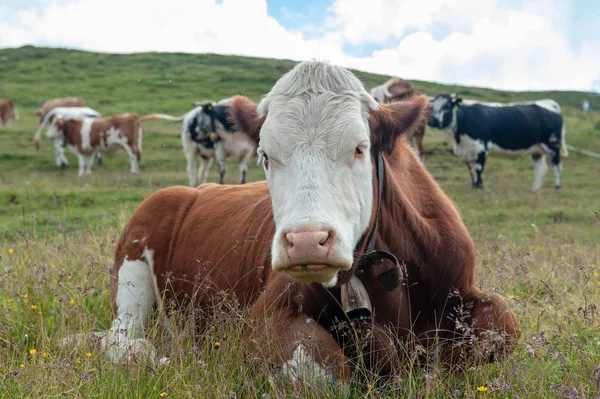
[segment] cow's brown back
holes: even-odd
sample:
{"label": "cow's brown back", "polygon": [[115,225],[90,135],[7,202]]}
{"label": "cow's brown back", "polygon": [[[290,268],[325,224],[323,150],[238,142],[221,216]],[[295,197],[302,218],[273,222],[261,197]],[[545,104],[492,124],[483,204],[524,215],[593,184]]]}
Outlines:
{"label": "cow's brown back", "polygon": [[40,123],[44,119],[46,115],[53,109],[59,107],[82,107],[86,105],[85,100],[79,97],[68,97],[66,98],[58,98],[45,101],[43,105],[39,109],[35,111],[35,115],[39,117]]}

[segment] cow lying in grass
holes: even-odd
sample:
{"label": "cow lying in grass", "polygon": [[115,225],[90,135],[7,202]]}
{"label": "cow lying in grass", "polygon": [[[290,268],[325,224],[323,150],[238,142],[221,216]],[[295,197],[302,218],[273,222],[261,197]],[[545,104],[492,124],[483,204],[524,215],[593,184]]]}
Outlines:
{"label": "cow lying in grass", "polygon": [[[103,343],[112,361],[121,361],[153,346],[143,338],[152,308],[198,309],[198,314],[210,315],[217,297],[229,295],[251,311],[244,325],[246,341],[267,365],[279,366],[289,379],[349,380],[352,370],[353,338],[358,336],[364,345],[364,359],[373,371],[392,375],[401,359],[399,347],[408,341],[433,350],[442,364],[453,366],[472,361],[497,360],[512,352],[520,335],[519,322],[500,295],[482,292],[474,284],[475,249],[457,210],[408,146],[405,138],[423,123],[429,104],[424,96],[379,106],[351,72],[323,62],[302,62],[281,78],[258,105],[241,96],[233,99],[229,113],[238,129],[260,138],[258,153],[268,180],[242,186],[202,185],[197,188],[173,187],[158,191],[143,202],[126,225],[116,246],[114,264],[111,270],[114,319]],[[356,326],[357,334],[347,333],[350,325]]]}

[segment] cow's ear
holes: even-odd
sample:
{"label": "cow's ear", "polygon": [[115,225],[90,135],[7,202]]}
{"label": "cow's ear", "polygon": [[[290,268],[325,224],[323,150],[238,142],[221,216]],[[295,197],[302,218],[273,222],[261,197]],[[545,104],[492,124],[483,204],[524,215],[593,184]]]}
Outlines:
{"label": "cow's ear", "polygon": [[244,96],[235,96],[232,100],[229,109],[229,120],[234,126],[235,130],[241,131],[249,135],[257,144],[259,140],[260,131],[266,117],[260,117],[257,113],[257,104],[253,102]]}
{"label": "cow's ear", "polygon": [[213,113],[213,107],[212,103],[208,102],[204,104],[202,104],[202,111],[207,114],[209,115]]}
{"label": "cow's ear", "polygon": [[389,153],[393,152],[399,137],[404,136],[410,137],[424,122],[428,111],[429,101],[426,96],[420,95],[400,102],[390,103],[381,106],[376,110],[371,110],[369,116],[369,122],[371,133],[371,138],[372,148],[376,151],[380,151]]}

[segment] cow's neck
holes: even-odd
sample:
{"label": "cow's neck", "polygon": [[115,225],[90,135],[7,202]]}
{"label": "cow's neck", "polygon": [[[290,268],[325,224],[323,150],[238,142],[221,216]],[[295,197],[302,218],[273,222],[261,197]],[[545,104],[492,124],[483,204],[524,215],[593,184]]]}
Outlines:
{"label": "cow's neck", "polygon": [[[422,276],[426,277],[427,273],[432,270],[455,270],[457,266],[469,268],[474,267],[474,251],[473,244],[456,208],[437,185],[433,179],[408,148],[403,144],[398,146],[394,154],[384,160],[386,171],[379,218],[377,247],[391,252],[399,259],[416,265]],[[463,287],[454,287],[462,291],[468,288],[469,282]],[[439,279],[445,276],[430,276]],[[453,284],[452,280],[447,284]]]}

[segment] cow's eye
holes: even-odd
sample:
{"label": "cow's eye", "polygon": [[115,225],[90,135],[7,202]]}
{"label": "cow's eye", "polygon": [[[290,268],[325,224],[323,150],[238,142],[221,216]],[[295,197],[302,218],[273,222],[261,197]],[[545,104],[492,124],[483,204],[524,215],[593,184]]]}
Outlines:
{"label": "cow's eye", "polygon": [[364,148],[360,146],[356,147],[355,151],[355,155],[360,155],[364,154]]}
{"label": "cow's eye", "polygon": [[262,154],[263,166],[266,168],[264,169],[268,169],[269,161],[268,155],[267,154],[263,152]]}

